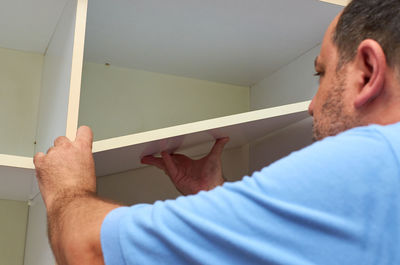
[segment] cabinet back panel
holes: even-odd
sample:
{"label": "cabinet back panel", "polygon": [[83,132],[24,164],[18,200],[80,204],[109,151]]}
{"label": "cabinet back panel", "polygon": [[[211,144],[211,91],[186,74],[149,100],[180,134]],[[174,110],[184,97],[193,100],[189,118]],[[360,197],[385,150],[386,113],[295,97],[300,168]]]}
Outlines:
{"label": "cabinet back panel", "polygon": [[85,63],[83,73],[79,125],[90,125],[94,129],[95,140],[99,140],[182,124],[202,120],[249,111],[249,88],[187,78],[111,66],[89,63]]}
{"label": "cabinet back panel", "polygon": [[0,131],[0,153],[4,154],[26,156],[32,156],[33,154],[36,129],[39,97],[43,62],[43,55],[34,53],[30,53],[0,48],[0,123],[2,128]]}
{"label": "cabinet back panel", "polygon": [[309,100],[314,96],[318,88],[318,79],[313,75],[315,72],[314,65],[314,61],[320,50],[320,45],[318,45],[292,62],[280,69],[252,87],[250,99],[251,105],[251,109],[255,110],[299,102]]}
{"label": "cabinet back panel", "polygon": [[79,102],[80,78],[82,68],[85,27],[85,16],[87,8],[87,0],[70,0],[65,7],[62,15],[47,49],[44,61],[43,74],[38,121],[37,140],[36,151],[45,152],[53,143],[58,136],[65,135],[70,138],[74,138],[76,133],[77,125],[77,119]]}

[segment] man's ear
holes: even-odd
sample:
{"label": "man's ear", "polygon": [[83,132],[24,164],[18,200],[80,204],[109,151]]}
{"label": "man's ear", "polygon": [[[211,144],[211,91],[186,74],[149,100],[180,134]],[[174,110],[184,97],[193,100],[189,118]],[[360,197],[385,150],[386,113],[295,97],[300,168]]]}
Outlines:
{"label": "man's ear", "polygon": [[359,46],[357,51],[356,60],[356,66],[363,76],[363,82],[355,98],[354,103],[355,108],[361,108],[366,104],[372,101],[380,95],[384,88],[385,82],[385,76],[387,65],[385,54],[382,48],[379,43],[371,39],[367,39],[362,42]]}

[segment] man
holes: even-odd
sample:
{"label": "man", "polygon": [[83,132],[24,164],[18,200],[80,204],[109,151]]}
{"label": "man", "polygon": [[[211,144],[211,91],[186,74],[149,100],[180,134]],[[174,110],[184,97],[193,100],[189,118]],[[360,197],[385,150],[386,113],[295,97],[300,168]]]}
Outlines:
{"label": "man", "polygon": [[[309,108],[309,112],[314,118],[314,135],[318,142],[275,163],[238,183],[227,183],[210,191],[150,205],[138,205],[128,208],[97,198],[93,159],[91,153],[92,135],[89,128],[81,126],[73,143],[64,137],[57,138],[47,155],[39,153],[34,157],[40,188],[47,208],[50,240],[58,264],[298,264],[400,264],[399,244],[400,240],[400,76],[400,0],[353,0],[328,28],[315,67],[320,79],[319,89]],[[190,194],[217,186],[223,182],[219,168],[219,156],[226,139],[218,142],[209,156],[196,163],[183,156],[163,154],[163,159],[144,158],[144,163],[153,164],[166,171],[181,192]]]}

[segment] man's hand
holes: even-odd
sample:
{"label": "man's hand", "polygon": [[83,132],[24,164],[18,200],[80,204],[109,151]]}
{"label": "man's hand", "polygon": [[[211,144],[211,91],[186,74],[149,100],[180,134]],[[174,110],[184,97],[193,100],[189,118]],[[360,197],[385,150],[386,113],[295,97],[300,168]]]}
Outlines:
{"label": "man's hand", "polygon": [[90,128],[83,126],[78,129],[75,141],[71,141],[65,137],[58,137],[54,142],[54,146],[49,149],[46,155],[42,153],[37,153],[34,158],[34,162],[36,169],[40,190],[48,211],[51,211],[55,202],[60,199],[64,200],[67,198],[89,194],[95,195],[96,191],[96,181],[93,157],[92,154],[92,143],[93,135]]}
{"label": "man's hand", "polygon": [[100,240],[100,233],[103,220],[110,211],[121,205],[104,201],[96,196],[96,181],[92,149],[92,130],[87,127],[79,127],[75,141],[71,141],[65,137],[60,137],[55,140],[54,146],[48,150],[47,154],[39,153],[35,155],[34,159],[39,187],[47,209],[47,214],[49,237],[52,248],[58,265],[66,265],[85,264],[100,265],[104,264]]}
{"label": "man's hand", "polygon": [[222,171],[221,155],[225,145],[229,140],[229,138],[222,138],[217,140],[209,154],[200,160],[193,160],[186,156],[178,154],[169,154],[165,152],[161,152],[162,158],[159,158],[151,156],[142,157],[142,164],[152,165],[162,170],[168,175],[175,186],[183,195],[195,194],[202,190],[210,190],[224,183]]}

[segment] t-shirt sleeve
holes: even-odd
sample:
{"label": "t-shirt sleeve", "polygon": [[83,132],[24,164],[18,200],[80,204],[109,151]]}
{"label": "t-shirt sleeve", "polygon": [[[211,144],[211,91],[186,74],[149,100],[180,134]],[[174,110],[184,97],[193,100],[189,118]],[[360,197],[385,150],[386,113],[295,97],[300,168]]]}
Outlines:
{"label": "t-shirt sleeve", "polygon": [[399,169],[390,147],[382,135],[370,128],[354,129],[336,137],[328,138],[289,156],[238,182],[226,184],[211,191],[163,202],[159,201],[152,205],[143,204],[115,209],[107,215],[103,223],[101,233],[102,250],[107,265],[122,264],[326,264],[367,264],[377,256],[389,259],[390,246],[382,243],[393,239],[387,231],[389,226],[393,233],[399,234],[398,220],[390,214],[394,206],[398,212]]}

